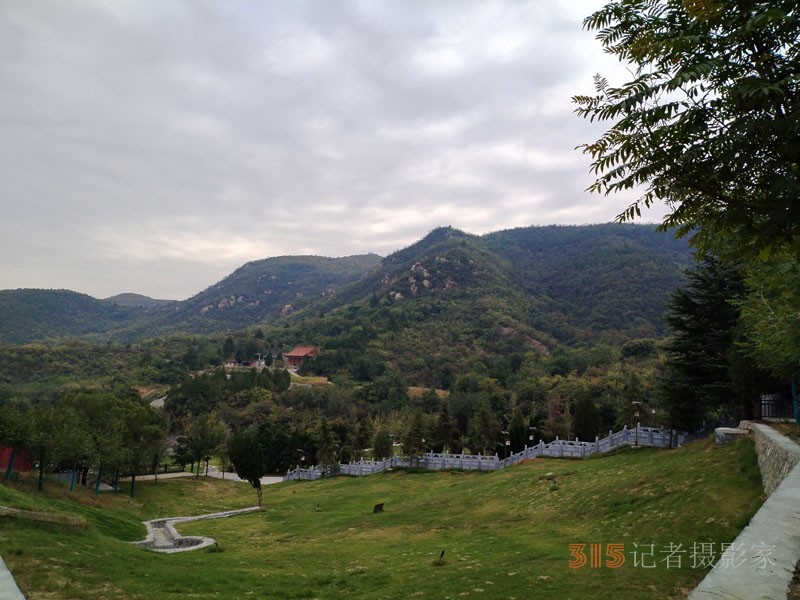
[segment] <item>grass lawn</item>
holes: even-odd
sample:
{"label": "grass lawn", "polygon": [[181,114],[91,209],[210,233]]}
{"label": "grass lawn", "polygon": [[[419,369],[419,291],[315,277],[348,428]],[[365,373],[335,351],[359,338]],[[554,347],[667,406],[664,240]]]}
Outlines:
{"label": "grass lawn", "polygon": [[291,379],[292,383],[296,384],[300,384],[322,386],[328,385],[329,381],[327,377],[317,376],[302,376],[295,373],[291,373]]}
{"label": "grass lawn", "polygon": [[[144,538],[141,520],[159,517],[200,514],[255,505],[255,492],[246,484],[200,478],[137,483],[137,499],[109,496],[96,500],[88,493],[69,494],[52,483],[44,495],[29,491],[34,482],[0,486],[0,505],[78,515],[88,520],[88,527],[72,527],[0,517],[0,552],[29,600],[60,598],[346,598],[350,599],[463,598],[651,599],[684,598],[708,569],[692,568],[691,544],[711,543],[718,554],[721,542],[730,542],[760,506],[762,495],[752,442],[743,440],[721,446],[702,441],[679,450],[633,449],[580,461],[541,459],[494,473],[435,472],[429,473],[390,472],[360,479],[341,478],[312,482],[292,482],[266,487],[264,512],[218,520],[189,523],[177,527],[183,534],[215,536],[219,548],[169,555],[150,553],[124,542]],[[569,568],[571,544],[623,544],[625,563],[619,568],[593,567]],[[633,564],[652,548],[652,569]],[[385,502],[384,512],[372,514],[373,505]],[[685,551],[666,556],[671,543]]]}

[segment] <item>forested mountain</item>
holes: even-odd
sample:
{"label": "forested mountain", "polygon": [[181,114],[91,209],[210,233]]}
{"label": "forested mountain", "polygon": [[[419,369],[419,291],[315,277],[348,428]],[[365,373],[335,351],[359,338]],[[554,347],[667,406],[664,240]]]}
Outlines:
{"label": "forested mountain", "polygon": [[497,365],[496,379],[504,379],[502,372],[514,368],[510,363],[532,350],[544,355],[560,345],[592,345],[603,342],[619,346],[632,339],[660,337],[664,332],[662,315],[669,293],[682,283],[682,269],[692,260],[687,245],[642,226],[605,225],[577,227],[535,227],[475,236],[450,228],[438,228],[416,244],[390,255],[370,274],[337,295],[314,304],[290,318],[281,335],[294,335],[290,342],[319,344],[323,351],[308,367],[313,372],[328,375],[346,370],[356,380],[372,379],[387,365],[392,370],[404,374],[421,385],[447,388],[456,374],[475,369],[475,361]]}
{"label": "forested mountain", "polygon": [[590,226],[554,226],[521,228],[494,233],[484,237],[488,248],[506,260],[513,277],[525,291],[541,300],[543,313],[533,321],[562,339],[581,339],[607,336],[625,338],[659,335],[664,332],[662,319],[668,295],[683,283],[683,269],[693,261],[685,240],[677,240],[670,234],[654,232],[651,226],[605,224]]}
{"label": "forested mountain", "polygon": [[418,242],[383,259],[374,254],[333,259],[314,256],[285,256],[249,262],[216,284],[185,301],[165,303],[130,294],[101,301],[75,292],[38,290],[0,291],[0,343],[20,343],[41,339],[102,334],[109,339],[127,341],[173,332],[200,334],[239,329],[261,323],[272,323],[286,319],[299,342],[320,343],[307,337],[319,336],[325,339],[353,326],[353,317],[360,311],[374,331],[397,338],[392,343],[413,343],[416,335],[450,346],[498,335],[547,343],[548,339],[566,343],[604,341],[623,342],[632,338],[657,336],[663,333],[662,313],[669,293],[682,283],[681,269],[692,261],[686,242],[655,232],[652,226],[607,224],[603,225],[529,227],[476,236],[448,227],[438,228]]}
{"label": "forested mountain", "polygon": [[380,262],[381,257],[372,254],[339,258],[331,258],[312,256],[287,256],[264,259],[247,263],[216,284],[184,301],[156,300],[136,294],[123,294],[100,301],[87,295],[61,290],[0,290],[0,343],[23,343],[36,340],[103,334],[112,339],[128,341],[171,332],[204,333],[241,328],[260,321],[280,317],[357,280]]}
{"label": "forested mountain", "polygon": [[652,226],[605,224],[590,226],[551,226],[520,228],[476,237],[452,228],[438,228],[417,243],[387,257],[374,272],[336,296],[313,307],[316,312],[374,298],[386,298],[390,301],[433,299],[477,302],[488,312],[505,311],[509,322],[523,323],[545,331],[562,341],[595,341],[602,338],[619,340],[660,335],[664,332],[662,318],[668,294],[683,282],[682,270],[693,261],[686,242],[654,231]]}
{"label": "forested mountain", "polygon": [[332,294],[358,280],[380,263],[381,257],[373,254],[336,258],[313,256],[282,256],[247,263],[214,285],[185,301],[177,303],[151,321],[142,323],[125,335],[130,338],[141,338],[156,333],[179,331],[190,333],[208,333],[246,327],[253,324],[285,316],[319,299]]}
{"label": "forested mountain", "polygon": [[124,306],[96,299],[88,295],[66,290],[18,289],[20,290],[0,290],[0,343],[24,343],[32,340],[70,336],[74,337],[107,332],[122,328],[142,317],[146,314],[146,310],[140,307]]}

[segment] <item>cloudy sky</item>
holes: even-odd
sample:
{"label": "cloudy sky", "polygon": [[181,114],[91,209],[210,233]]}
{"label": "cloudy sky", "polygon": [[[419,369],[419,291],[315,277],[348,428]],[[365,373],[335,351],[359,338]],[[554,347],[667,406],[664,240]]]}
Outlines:
{"label": "cloudy sky", "polygon": [[451,225],[475,234],[533,224],[581,224],[612,221],[635,197],[606,198],[584,192],[592,180],[588,158],[574,147],[597,138],[604,129],[574,116],[570,96],[592,92],[592,74],[614,75],[620,68],[581,25],[582,19],[603,4],[602,0],[112,0],[0,0],[0,288],[66,288],[102,297],[129,291],[162,298],[186,299],[250,260],[289,254],[341,256],[371,252],[386,255],[416,241],[437,225]]}

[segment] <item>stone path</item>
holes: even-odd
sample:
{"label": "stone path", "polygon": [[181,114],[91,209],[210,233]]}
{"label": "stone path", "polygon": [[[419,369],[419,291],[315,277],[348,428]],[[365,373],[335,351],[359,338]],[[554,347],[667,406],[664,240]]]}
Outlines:
{"label": "stone path", "polygon": [[222,512],[190,517],[179,517],[159,519],[144,522],[148,532],[145,540],[134,543],[145,549],[157,552],[168,553],[174,553],[200,549],[210,546],[216,543],[213,538],[198,536],[183,536],[175,530],[174,525],[178,523],[221,518],[261,511],[261,507],[251,507],[243,509]]}

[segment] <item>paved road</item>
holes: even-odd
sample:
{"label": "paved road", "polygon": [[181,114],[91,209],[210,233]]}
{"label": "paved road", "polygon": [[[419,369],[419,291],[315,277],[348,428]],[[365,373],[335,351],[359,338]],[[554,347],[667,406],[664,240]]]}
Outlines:
{"label": "paved road", "polygon": [[[235,473],[227,472],[223,473],[215,468],[209,466],[208,477],[223,478],[230,481],[239,482],[246,481],[239,478]],[[167,479],[181,477],[191,477],[195,475],[190,472],[178,472],[174,473],[159,474],[157,479]],[[276,476],[266,476],[261,479],[262,485],[269,485],[282,482],[283,478]],[[146,481],[155,479],[155,475],[141,475],[137,477],[137,481]],[[130,479],[128,478],[122,480],[125,481]],[[204,477],[203,472],[200,477]]]}

